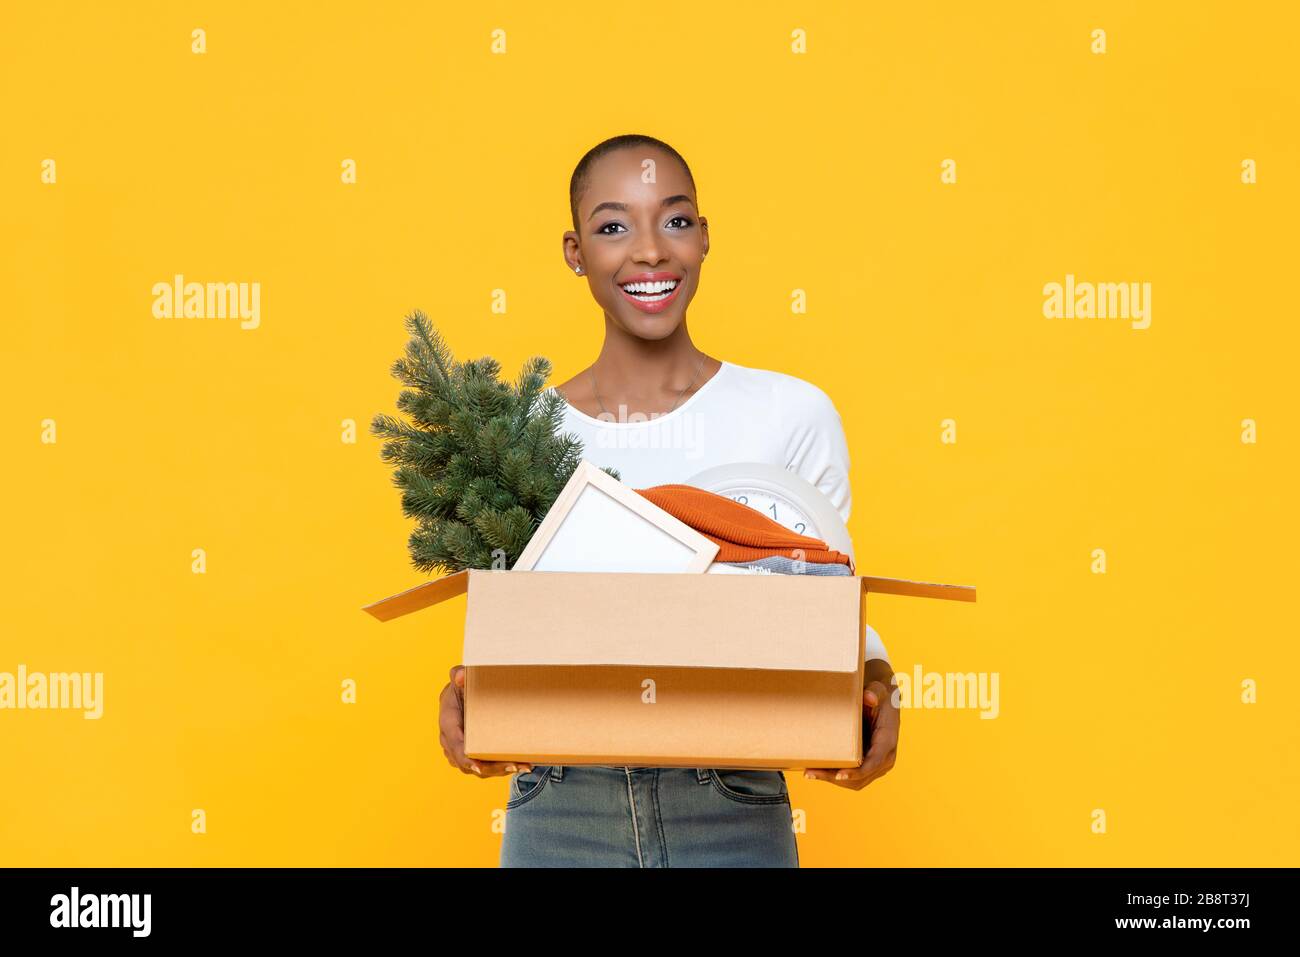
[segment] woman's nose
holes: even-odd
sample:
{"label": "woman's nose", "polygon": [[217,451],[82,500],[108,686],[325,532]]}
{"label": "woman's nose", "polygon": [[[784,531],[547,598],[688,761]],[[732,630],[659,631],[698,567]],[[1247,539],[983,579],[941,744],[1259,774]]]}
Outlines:
{"label": "woman's nose", "polygon": [[648,240],[642,242],[633,249],[633,257],[635,261],[653,265],[660,263],[663,259],[662,253],[658,248],[658,244],[652,240]]}

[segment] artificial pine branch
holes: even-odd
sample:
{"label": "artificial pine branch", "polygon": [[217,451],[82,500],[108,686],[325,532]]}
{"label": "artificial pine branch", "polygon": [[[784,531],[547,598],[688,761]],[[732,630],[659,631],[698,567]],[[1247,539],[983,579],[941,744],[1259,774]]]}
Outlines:
{"label": "artificial pine branch", "polygon": [[[512,386],[499,380],[501,365],[490,356],[459,363],[440,333],[418,309],[404,320],[410,338],[403,356],[391,365],[391,374],[405,385],[396,405],[414,424],[381,413],[372,419],[371,434],[385,439],[380,460],[395,465],[393,484],[401,490],[403,515],[419,522],[407,541],[413,566],[425,573],[438,569],[448,573],[467,568],[512,567],[582,458],[582,444],[574,434],[562,434],[565,401],[557,392],[544,390],[552,366],[544,357],[529,358]],[[619,479],[617,470],[606,468],[607,474]]]}

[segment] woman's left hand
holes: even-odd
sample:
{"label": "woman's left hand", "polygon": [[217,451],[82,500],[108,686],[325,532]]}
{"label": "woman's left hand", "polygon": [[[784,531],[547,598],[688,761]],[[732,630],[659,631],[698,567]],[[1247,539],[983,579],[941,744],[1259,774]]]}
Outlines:
{"label": "woman's left hand", "polygon": [[891,693],[882,681],[875,680],[868,683],[864,693],[864,732],[868,735],[869,747],[861,764],[855,768],[809,769],[805,771],[805,778],[828,781],[840,786],[858,790],[887,773],[894,766],[899,734],[900,718],[899,709],[894,706]]}

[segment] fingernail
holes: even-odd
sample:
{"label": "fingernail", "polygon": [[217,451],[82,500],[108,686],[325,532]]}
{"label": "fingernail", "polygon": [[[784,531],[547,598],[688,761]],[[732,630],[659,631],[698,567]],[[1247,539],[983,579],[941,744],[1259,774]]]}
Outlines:
{"label": "fingernail", "polygon": [[481,774],[481,768],[476,763],[472,763],[471,766],[472,771],[477,774]]}
{"label": "fingernail", "polygon": [[805,771],[804,777],[811,780],[815,779],[815,775],[809,771]]}
{"label": "fingernail", "polygon": [[836,780],[844,780],[847,778],[847,774],[843,772],[836,773]]}
{"label": "fingernail", "polygon": [[511,764],[506,764],[506,771],[513,773],[517,770],[515,765]]}

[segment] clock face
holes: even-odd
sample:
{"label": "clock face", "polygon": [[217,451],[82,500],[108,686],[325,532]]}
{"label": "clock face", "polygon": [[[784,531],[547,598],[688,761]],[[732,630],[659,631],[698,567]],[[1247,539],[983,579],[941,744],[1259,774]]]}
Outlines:
{"label": "clock face", "polygon": [[770,463],[735,463],[707,469],[688,480],[687,484],[726,496],[763,514],[795,533],[824,541],[829,548],[843,552],[852,558],[854,553],[847,527],[840,513],[819,489],[801,476]]}
{"label": "clock face", "polygon": [[803,512],[797,504],[789,498],[755,486],[738,483],[737,485],[723,489],[712,489],[719,494],[723,494],[766,515],[793,532],[815,538],[823,538],[822,533],[812,518]]}

